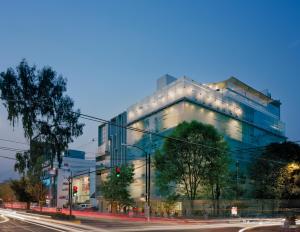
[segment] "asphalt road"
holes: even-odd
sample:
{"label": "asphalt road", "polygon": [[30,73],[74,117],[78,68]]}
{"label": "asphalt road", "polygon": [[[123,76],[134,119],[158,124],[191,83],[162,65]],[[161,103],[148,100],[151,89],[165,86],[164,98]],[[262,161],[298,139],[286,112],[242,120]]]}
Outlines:
{"label": "asphalt road", "polygon": [[47,228],[41,226],[35,225],[22,221],[15,219],[11,219],[8,221],[4,222],[0,221],[0,231],[3,232],[24,232],[28,231],[33,232],[57,232],[57,230],[55,230]]}
{"label": "asphalt road", "polygon": [[[168,229],[169,226],[174,226],[175,225],[169,225],[164,224],[156,223],[152,223],[149,225],[148,223],[134,222],[125,222],[113,220],[100,220],[102,219],[92,220],[80,219],[82,225],[86,225],[91,226],[97,228],[103,228],[108,230],[117,231],[131,231],[129,230],[136,231],[147,231],[152,232],[156,231],[157,232],[161,231],[168,232],[172,231],[181,232],[185,231],[192,232],[214,232],[212,231],[219,232],[237,232],[242,228],[240,227],[219,228],[215,228],[211,229],[210,228],[200,229],[199,228],[195,229],[184,228],[181,224],[174,227],[179,227],[177,228]],[[182,231],[178,228],[183,228]],[[158,229],[162,227],[162,230]]]}
{"label": "asphalt road", "polygon": [[[271,226],[273,227],[269,227],[257,228],[248,230],[248,232],[281,232],[285,231],[281,226]],[[300,232],[300,228],[299,227],[297,228],[290,228],[287,230],[285,230],[289,232]]]}
{"label": "asphalt road", "polygon": [[[0,225],[0,231],[3,232],[24,232],[28,231],[33,232],[57,232],[58,230],[57,229],[53,229],[47,228],[41,226],[35,225],[25,222],[14,219],[10,219],[8,222],[2,223]],[[189,229],[177,230],[175,231],[178,232],[228,232],[238,232],[239,228],[220,228],[216,229]],[[160,232],[158,231],[169,232],[174,231],[176,230],[151,230],[150,228],[149,232],[153,231]],[[113,229],[109,226],[107,226],[107,229]],[[115,226],[113,230],[117,231]],[[59,231],[63,231],[63,230],[59,230]],[[96,228],[95,231],[97,231]],[[69,231],[67,230],[65,230],[65,231]]]}
{"label": "asphalt road", "polygon": [[[206,229],[181,229],[183,230],[168,229],[167,225],[164,226],[162,230],[151,228],[149,227],[147,230],[147,224],[143,223],[124,223],[109,221],[89,220],[85,220],[82,224],[87,225],[94,227],[92,231],[97,231],[105,229],[108,231],[120,231],[124,230],[129,231],[133,230],[138,231],[158,231],[170,232],[173,231],[181,232],[185,231],[190,232],[236,232],[241,228],[220,228],[214,229],[216,228]],[[21,219],[11,218],[4,220],[5,218],[0,217],[0,232],[21,232],[25,231],[36,232],[73,231],[77,231],[77,230],[76,228],[63,229],[51,228],[51,225],[41,225],[33,224],[33,222],[26,222]],[[82,228],[78,228],[78,231],[90,231],[92,230]]]}
{"label": "asphalt road", "polygon": [[[215,228],[213,229],[191,229],[175,230],[155,230],[155,232],[237,232],[242,228]],[[154,232],[153,230],[149,230],[148,232]]]}
{"label": "asphalt road", "polygon": [[[268,226],[268,230],[267,227],[263,229],[247,230],[251,231],[277,231],[278,227],[270,227],[276,225],[280,225],[283,223],[279,221],[253,222],[230,221],[230,223],[221,222],[209,224],[205,223],[186,224],[182,223],[178,224],[170,223],[158,223],[136,222],[132,222],[118,220],[96,219],[95,220],[89,219],[82,219],[80,224],[71,222],[54,220],[46,216],[36,215],[26,213],[0,209],[0,232],[17,232],[21,231],[40,232],[50,232],[55,231],[66,232],[64,231],[73,232],[89,231],[92,232],[140,232],[144,231],[151,232],[169,232],[173,231],[180,232],[237,232],[243,228],[251,228],[254,226]],[[300,232],[297,230],[291,230],[293,231]]]}

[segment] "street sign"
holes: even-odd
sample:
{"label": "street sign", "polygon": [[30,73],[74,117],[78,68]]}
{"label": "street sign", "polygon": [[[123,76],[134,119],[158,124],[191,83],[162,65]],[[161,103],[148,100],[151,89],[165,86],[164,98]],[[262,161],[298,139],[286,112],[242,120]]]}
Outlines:
{"label": "street sign", "polygon": [[231,210],[231,215],[233,216],[237,216],[238,212],[238,208],[236,207],[232,207]]}

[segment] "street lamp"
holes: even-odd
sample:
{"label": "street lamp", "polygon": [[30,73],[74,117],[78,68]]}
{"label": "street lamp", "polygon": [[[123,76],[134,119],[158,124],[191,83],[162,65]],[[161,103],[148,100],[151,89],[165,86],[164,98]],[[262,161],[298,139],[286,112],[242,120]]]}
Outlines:
{"label": "street lamp", "polygon": [[146,194],[147,212],[147,220],[150,221],[150,185],[151,165],[151,161],[150,154],[140,147],[135,145],[128,144],[124,144],[124,143],[120,145],[128,147],[133,147],[138,149],[142,151],[145,155],[146,167],[145,184],[146,190]]}
{"label": "street lamp", "polygon": [[238,184],[239,178],[239,162],[237,159],[236,164],[236,200],[238,200],[238,191],[239,193],[238,188],[238,186],[239,182]]}

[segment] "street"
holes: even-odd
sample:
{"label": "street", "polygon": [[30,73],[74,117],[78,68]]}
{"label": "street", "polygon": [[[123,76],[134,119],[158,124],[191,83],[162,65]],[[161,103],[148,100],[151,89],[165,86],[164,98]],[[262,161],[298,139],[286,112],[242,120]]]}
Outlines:
{"label": "street", "polygon": [[16,219],[8,219],[10,220],[3,222],[4,221],[0,221],[0,231],[3,232],[15,232],[32,231],[43,232],[47,232],[58,231],[53,229],[43,227],[38,225],[36,225],[29,223]]}
{"label": "street", "polygon": [[[194,232],[198,231],[202,232],[237,232],[248,227],[251,231],[266,231],[260,226],[269,226],[268,231],[280,231],[280,227],[275,228],[270,226],[282,226],[282,219],[265,221],[263,222],[235,221],[224,223],[194,223],[190,224],[182,223],[158,223],[136,222],[132,222],[118,220],[98,219],[80,218],[80,223],[78,219],[74,222],[70,222],[58,220],[54,220],[46,216],[36,215],[10,210],[4,210],[0,209],[0,231],[8,232],[13,231],[13,232],[24,231],[42,232],[59,231],[68,231],[72,232],[79,231],[95,231],[103,232],[112,231],[119,232],[148,231],[165,231],[163,232],[174,231],[181,232],[185,231]],[[259,227],[254,229],[250,229],[253,227]],[[300,231],[295,229],[293,231]]]}

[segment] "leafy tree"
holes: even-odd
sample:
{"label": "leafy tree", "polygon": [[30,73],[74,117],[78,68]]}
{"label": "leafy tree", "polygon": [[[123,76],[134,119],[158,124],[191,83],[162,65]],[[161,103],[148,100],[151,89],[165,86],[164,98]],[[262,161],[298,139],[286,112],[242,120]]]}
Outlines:
{"label": "leafy tree", "polygon": [[43,176],[42,175],[43,168],[47,167],[51,164],[46,164],[50,162],[49,161],[50,153],[49,144],[32,141],[31,145],[31,149],[22,153],[17,153],[16,156],[16,160],[15,164],[14,169],[24,176],[29,175],[39,177]]}
{"label": "leafy tree", "polygon": [[[199,193],[201,185],[208,184],[211,189],[211,195],[213,199],[218,200],[221,194],[221,190],[225,184],[223,177],[227,172],[229,161],[227,149],[227,146],[221,135],[219,135],[215,128],[209,125],[205,125],[196,121],[192,121],[191,123],[185,122],[178,125],[171,134],[170,137],[177,138],[191,143],[186,143],[170,139],[166,139],[163,146],[162,152],[156,152],[154,159],[154,163],[156,170],[156,182],[162,194],[170,193],[176,187],[178,192],[182,192],[187,196],[191,203],[191,210],[193,210],[193,202]],[[198,146],[193,144],[199,144]]]}
{"label": "leafy tree", "polygon": [[[42,143],[47,143],[51,152],[49,158],[52,166],[55,156],[60,164],[62,160],[61,153],[67,149],[69,143],[73,142],[73,138],[80,136],[84,125],[78,122],[80,110],[73,110],[74,103],[72,99],[65,94],[66,90],[66,80],[62,76],[58,76],[56,72],[50,67],[44,67],[38,71],[35,66],[29,66],[26,60],[22,60],[16,69],[10,68],[0,74],[0,84],[1,96],[8,113],[8,119],[13,125],[21,119],[25,137],[29,140],[30,146],[30,152],[23,155],[25,162],[20,163],[20,169],[28,160],[32,159],[31,154],[33,143],[39,142]],[[19,154],[19,157],[23,154]]]}
{"label": "leafy tree", "polygon": [[42,207],[46,200],[47,189],[44,184],[40,178],[32,177],[30,178],[32,178],[28,183],[25,190],[32,198],[33,201],[38,202],[39,206],[40,206],[40,210],[42,210]]}
{"label": "leafy tree", "polygon": [[281,198],[286,199],[300,199],[300,163],[290,163],[282,168],[281,167],[280,173],[277,180],[277,184],[278,190],[281,196]]}
{"label": "leafy tree", "polygon": [[120,175],[121,176],[117,177],[115,168],[114,170],[113,168],[107,179],[108,180],[104,182],[101,190],[102,190],[104,198],[110,203],[112,212],[115,212],[118,206],[121,208],[121,207],[125,207],[129,206],[133,204],[133,200],[130,197],[130,195],[128,189],[129,185],[133,182],[134,170],[133,166],[127,166],[123,165],[120,169],[121,169]]}
{"label": "leafy tree", "polygon": [[294,181],[297,175],[297,170],[289,173],[286,168],[289,165],[293,163],[300,164],[300,147],[298,144],[291,142],[285,142],[281,143],[273,143],[267,146],[260,156],[256,156],[256,158],[251,166],[249,171],[252,180],[254,184],[253,187],[253,197],[260,199],[287,199],[294,198],[293,191],[286,191],[284,187],[295,188],[293,187],[298,181]]}
{"label": "leafy tree", "polygon": [[15,200],[16,198],[14,192],[11,187],[9,182],[4,182],[6,183],[1,183],[0,186],[0,199],[1,199],[5,202],[11,202]]}
{"label": "leafy tree", "polygon": [[168,216],[170,216],[172,209],[173,211],[175,207],[178,200],[180,196],[177,194],[171,194],[166,197],[166,198],[163,202],[165,203],[163,204],[165,209]]}
{"label": "leafy tree", "polygon": [[229,177],[230,179],[229,164],[230,160],[227,151],[227,145],[224,141],[220,140],[221,141],[217,142],[218,146],[214,146],[219,150],[211,154],[214,156],[214,160],[207,163],[206,172],[204,175],[203,184],[210,190],[211,194],[211,198],[213,201],[213,206],[214,210],[217,210],[217,215],[219,215],[219,201],[222,193],[224,190],[223,196],[225,196],[225,191],[229,191],[224,187],[228,187]]}
{"label": "leafy tree", "polygon": [[30,202],[34,201],[34,199],[30,193],[28,193],[27,188],[28,184],[28,180],[24,177],[23,177],[19,180],[12,180],[10,185],[15,194],[16,197],[18,201],[22,202],[26,202],[27,204],[27,209],[30,209]]}
{"label": "leafy tree", "polygon": [[47,149],[47,144],[39,143],[32,143],[31,150],[23,153],[17,153],[16,156],[15,170],[22,174],[23,178],[27,180],[25,188],[26,193],[30,195],[33,201],[38,202],[40,206],[40,210],[42,210],[42,206],[46,199],[47,189],[43,182],[43,170],[46,166],[44,165],[48,162]]}

